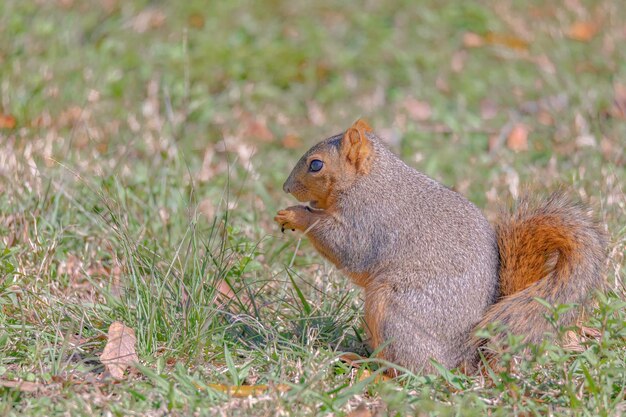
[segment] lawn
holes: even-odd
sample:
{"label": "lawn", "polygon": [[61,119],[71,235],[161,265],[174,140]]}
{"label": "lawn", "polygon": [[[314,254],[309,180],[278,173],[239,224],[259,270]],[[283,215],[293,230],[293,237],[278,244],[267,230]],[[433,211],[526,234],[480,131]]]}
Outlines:
{"label": "lawn", "polygon": [[[482,416],[537,415],[626,416],[626,260],[626,10],[620,0],[368,1],[364,2],[292,1],[3,0],[0,4],[0,415],[419,415]],[[512,350],[501,358],[501,372],[469,377],[457,370],[385,380],[377,377],[386,367],[372,358],[354,368],[338,359],[344,351],[370,357],[362,322],[361,292],[293,232],[282,234],[272,219],[277,210],[296,202],[282,191],[282,183],[301,154],[319,140],[344,130],[363,117],[406,162],[470,198],[493,220],[499,209],[526,188],[543,195],[561,186],[592,204],[610,234],[607,293],[597,295],[597,306],[583,322],[597,334],[579,337],[576,350],[547,342],[527,350],[511,339]],[[116,380],[101,360],[110,326],[117,320],[135,332],[138,363]]]}

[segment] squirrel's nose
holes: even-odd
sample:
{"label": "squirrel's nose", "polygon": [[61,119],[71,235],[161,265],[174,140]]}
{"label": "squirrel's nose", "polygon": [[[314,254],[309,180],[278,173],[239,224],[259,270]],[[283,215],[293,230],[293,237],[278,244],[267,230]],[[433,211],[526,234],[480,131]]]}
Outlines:
{"label": "squirrel's nose", "polygon": [[285,182],[282,187],[284,192],[289,194],[290,192],[290,188],[288,182]]}

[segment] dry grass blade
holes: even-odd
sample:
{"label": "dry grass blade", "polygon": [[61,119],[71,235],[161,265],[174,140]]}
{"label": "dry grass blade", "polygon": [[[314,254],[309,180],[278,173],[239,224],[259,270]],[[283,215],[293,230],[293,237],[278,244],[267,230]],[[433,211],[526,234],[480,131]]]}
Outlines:
{"label": "dry grass blade", "polygon": [[135,349],[136,339],[134,330],[126,326],[120,322],[113,322],[109,328],[108,335],[108,340],[100,359],[111,376],[117,379],[122,379],[125,371],[127,367],[138,361],[138,357]]}

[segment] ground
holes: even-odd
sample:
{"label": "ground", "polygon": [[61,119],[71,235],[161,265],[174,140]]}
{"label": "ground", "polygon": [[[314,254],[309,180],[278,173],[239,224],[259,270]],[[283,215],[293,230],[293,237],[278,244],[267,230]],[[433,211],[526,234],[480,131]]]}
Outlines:
{"label": "ground", "polygon": [[[620,0],[498,1],[281,1],[185,2],[101,0],[3,0],[0,9],[0,413],[38,415],[346,415],[355,411],[364,415],[554,415],[617,416],[626,414],[625,245],[626,237],[626,47],[626,11]],[[583,323],[594,331],[573,341],[574,349],[547,342],[524,353],[520,348],[501,358],[502,372],[468,377],[456,370],[384,381],[377,377],[384,367],[368,360],[357,370],[338,360],[343,351],[369,356],[362,324],[361,293],[295,233],[282,233],[272,221],[276,210],[295,203],[280,187],[300,155],[314,142],[342,131],[363,116],[406,162],[465,195],[494,220],[500,208],[526,188],[540,194],[561,187],[591,203],[611,234],[606,295],[601,295]],[[117,321],[134,330],[139,363],[117,380],[101,361],[110,325]]]}

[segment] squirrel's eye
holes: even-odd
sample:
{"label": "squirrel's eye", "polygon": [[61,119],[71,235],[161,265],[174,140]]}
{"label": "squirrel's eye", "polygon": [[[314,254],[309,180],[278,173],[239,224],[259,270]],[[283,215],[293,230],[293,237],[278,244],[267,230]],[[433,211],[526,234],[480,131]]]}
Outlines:
{"label": "squirrel's eye", "polygon": [[315,159],[310,162],[310,168],[309,166],[310,171],[315,172],[317,172],[321,170],[323,166],[323,162],[320,160]]}

